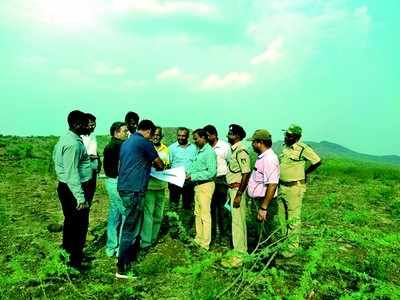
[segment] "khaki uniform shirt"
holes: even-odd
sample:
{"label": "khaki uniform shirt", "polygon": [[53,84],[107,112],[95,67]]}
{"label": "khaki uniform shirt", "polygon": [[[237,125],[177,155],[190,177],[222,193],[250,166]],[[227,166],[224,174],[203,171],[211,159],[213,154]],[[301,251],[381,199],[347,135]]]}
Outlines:
{"label": "khaki uniform shirt", "polygon": [[315,164],[319,162],[320,158],[312,149],[312,148],[305,144],[300,142],[297,142],[290,147],[284,146],[281,153],[279,157],[280,161],[280,180],[287,182],[296,181],[305,179],[305,165],[306,161],[310,161],[311,164]]}
{"label": "khaki uniform shirt", "polygon": [[226,176],[227,182],[228,184],[235,183],[240,183],[243,175],[251,172],[250,157],[246,148],[240,141],[231,147],[231,154],[228,160],[228,172]]}

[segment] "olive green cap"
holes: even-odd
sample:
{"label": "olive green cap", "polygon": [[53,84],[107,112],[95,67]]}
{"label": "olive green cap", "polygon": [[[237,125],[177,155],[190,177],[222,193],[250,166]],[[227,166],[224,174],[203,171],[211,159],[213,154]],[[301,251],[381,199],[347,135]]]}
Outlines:
{"label": "olive green cap", "polygon": [[301,135],[302,133],[302,129],[299,125],[295,124],[291,124],[288,128],[289,129],[285,130],[287,133],[292,134]]}
{"label": "olive green cap", "polygon": [[259,129],[255,131],[252,136],[249,140],[251,141],[258,140],[270,140],[272,136],[271,135],[269,131],[265,129]]}

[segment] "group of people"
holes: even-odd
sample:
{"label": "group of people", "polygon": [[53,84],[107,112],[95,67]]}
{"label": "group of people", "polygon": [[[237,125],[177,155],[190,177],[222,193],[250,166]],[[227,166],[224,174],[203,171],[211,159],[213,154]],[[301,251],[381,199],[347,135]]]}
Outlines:
{"label": "group of people", "polygon": [[[232,123],[227,130],[227,142],[219,139],[217,130],[212,124],[192,131],[193,145],[189,140],[190,129],[183,127],[177,129],[176,142],[168,146],[162,143],[163,130],[148,119],[139,121],[138,113],[128,111],[124,122],[114,122],[110,129],[111,140],[104,149],[103,162],[109,202],[106,255],[118,257],[116,278],[128,278],[129,267],[141,249],[147,249],[153,245],[157,238],[163,218],[164,206],[169,197],[170,209],[179,211],[181,199],[185,226],[190,227],[195,224],[194,246],[208,251],[212,239],[230,238],[235,251],[246,254],[247,248],[246,202],[250,197],[257,206],[256,218],[266,224],[277,218],[281,233],[290,239],[288,248],[280,253],[285,257],[292,257],[299,246],[300,217],[302,201],[306,185],[306,175],[316,169],[321,163],[319,156],[307,145],[301,142],[302,130],[299,125],[291,125],[284,133],[284,146],[278,158],[272,148],[272,136],[267,129],[256,130],[249,140],[257,156],[254,165],[244,141],[246,133],[242,126]],[[93,131],[96,125],[94,116],[80,111],[72,111],[68,116],[69,131],[58,140],[53,154],[58,181],[58,193],[64,214],[63,247],[70,255],[69,265],[78,269],[85,268],[84,246],[88,227],[89,212],[97,177],[101,164]],[[182,187],[151,177],[151,168],[160,171],[183,166],[186,176]],[[228,210],[231,218],[225,217]]]}

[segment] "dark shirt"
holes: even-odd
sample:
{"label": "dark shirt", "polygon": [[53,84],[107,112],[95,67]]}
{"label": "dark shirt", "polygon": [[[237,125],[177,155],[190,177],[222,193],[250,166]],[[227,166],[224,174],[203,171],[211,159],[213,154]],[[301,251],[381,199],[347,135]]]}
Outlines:
{"label": "dark shirt", "polygon": [[149,181],[152,162],[158,157],[157,151],[152,143],[146,139],[140,133],[136,132],[128,138],[122,145],[120,151],[120,165],[118,181],[118,191],[130,193],[131,192],[145,192]]}
{"label": "dark shirt", "polygon": [[121,145],[123,141],[118,139],[114,137],[113,136],[109,143],[105,146],[104,151],[104,160],[103,162],[104,172],[107,177],[113,178],[117,178],[118,176],[119,157]]}

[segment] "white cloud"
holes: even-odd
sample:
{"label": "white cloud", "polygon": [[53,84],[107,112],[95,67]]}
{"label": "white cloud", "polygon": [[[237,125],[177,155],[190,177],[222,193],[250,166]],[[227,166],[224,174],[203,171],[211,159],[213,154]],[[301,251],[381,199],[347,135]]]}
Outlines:
{"label": "white cloud", "polygon": [[368,13],[368,7],[364,5],[364,6],[359,7],[355,9],[354,14],[354,15],[359,21],[365,25],[369,25],[371,21],[371,18]]}
{"label": "white cloud", "polygon": [[73,68],[62,68],[57,71],[57,75],[64,80],[72,82],[88,82],[89,78],[84,75],[81,70]]}
{"label": "white cloud", "polygon": [[253,77],[250,73],[244,72],[230,72],[223,76],[215,74],[211,74],[206,77],[202,82],[199,89],[205,90],[209,90],[222,89],[230,87],[241,87],[249,84],[253,81]]}
{"label": "white cloud", "polygon": [[213,14],[217,10],[214,6],[204,3],[197,1],[167,1],[163,2],[158,0],[114,0],[111,5],[112,9],[116,12],[124,13],[125,12],[140,14],[157,15],[189,14],[195,15],[206,16]]}
{"label": "white cloud", "polygon": [[21,64],[33,66],[41,66],[47,63],[47,59],[41,56],[33,55],[27,55],[29,56],[24,56],[20,57],[19,62],[20,60]]}
{"label": "white cloud", "polygon": [[122,82],[122,86],[129,87],[133,87],[146,85],[144,84],[148,83],[144,80],[127,79]]}
{"label": "white cloud", "polygon": [[66,31],[78,32],[87,29],[94,29],[98,27],[100,22],[100,18],[106,13],[107,6],[101,1],[95,0],[88,0],[84,1],[78,0],[41,0],[39,1],[35,1],[35,6],[31,13],[33,18],[37,20],[37,22],[46,24],[60,28]]}
{"label": "white cloud", "polygon": [[282,51],[283,41],[284,41],[282,37],[277,37],[270,43],[264,52],[256,56],[251,60],[251,64],[258,65],[258,64],[267,63],[273,63],[279,60],[283,55]]}
{"label": "white cloud", "polygon": [[105,76],[121,76],[125,74],[126,72],[124,68],[120,66],[112,66],[105,63],[99,62],[101,63],[96,63],[94,67],[94,72],[96,75]]}
{"label": "white cloud", "polygon": [[191,75],[184,73],[181,69],[177,67],[174,67],[163,71],[158,74],[157,74],[156,78],[159,80],[186,80],[184,81],[191,80],[193,77]]}

